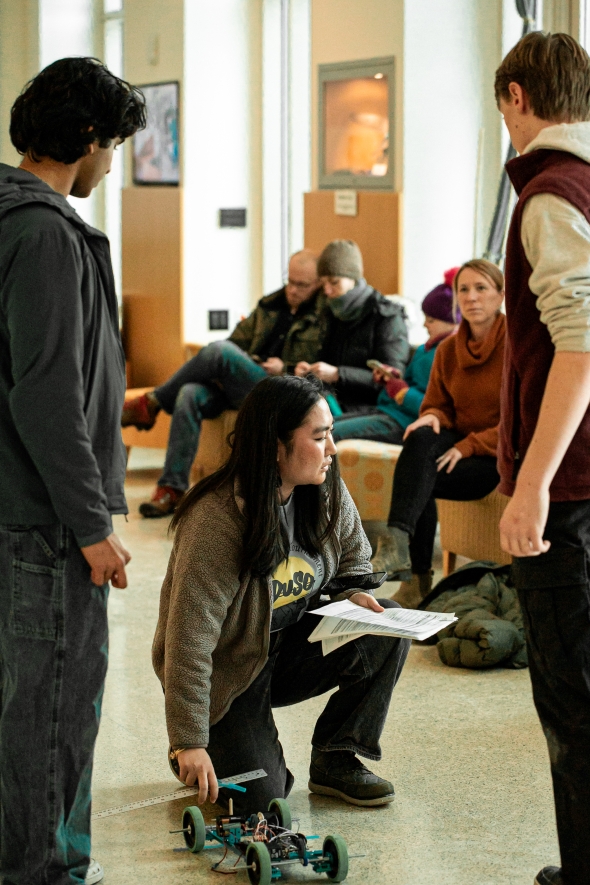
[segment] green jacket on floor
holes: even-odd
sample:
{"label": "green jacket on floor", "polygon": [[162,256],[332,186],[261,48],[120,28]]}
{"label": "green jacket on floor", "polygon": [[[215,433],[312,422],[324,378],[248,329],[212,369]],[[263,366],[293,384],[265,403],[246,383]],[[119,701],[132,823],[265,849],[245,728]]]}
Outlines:
{"label": "green jacket on floor", "polygon": [[437,647],[441,660],[449,666],[483,669],[500,665],[516,669],[528,666],[522,615],[517,593],[509,579],[510,567],[484,562],[473,562],[463,567],[438,583],[434,589],[423,601],[420,607],[430,611],[454,612],[458,620],[437,634]]}

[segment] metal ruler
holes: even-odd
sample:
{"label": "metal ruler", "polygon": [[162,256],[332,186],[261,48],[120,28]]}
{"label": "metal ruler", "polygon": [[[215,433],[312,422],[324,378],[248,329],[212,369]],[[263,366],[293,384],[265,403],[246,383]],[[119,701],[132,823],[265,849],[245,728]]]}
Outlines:
{"label": "metal ruler", "polygon": [[[198,786],[187,787],[158,797],[155,797],[116,807],[92,814],[93,820],[107,817],[124,813],[138,809],[161,804],[188,796],[193,795],[198,792]],[[230,785],[238,784],[268,776],[263,769],[259,769],[220,780],[218,782],[220,788]]]}

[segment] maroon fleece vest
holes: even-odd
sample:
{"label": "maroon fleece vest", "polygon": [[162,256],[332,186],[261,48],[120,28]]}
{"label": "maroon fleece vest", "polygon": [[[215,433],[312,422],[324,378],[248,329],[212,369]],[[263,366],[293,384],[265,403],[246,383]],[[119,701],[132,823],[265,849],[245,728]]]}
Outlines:
{"label": "maroon fleece vest", "polygon": [[[513,492],[518,468],[525,455],[535,430],[548,375],[555,351],[548,329],[540,320],[535,297],[528,284],[532,269],[526,257],[521,238],[521,220],[527,200],[535,194],[550,193],[565,199],[581,212],[590,224],[590,164],[566,152],[554,150],[540,149],[511,160],[505,167],[519,197],[509,229],[506,259],[506,294],[507,336],[502,386],[498,468],[501,476],[500,491],[511,496]],[[550,486],[550,497],[553,502],[590,499],[590,408],[583,419]]]}

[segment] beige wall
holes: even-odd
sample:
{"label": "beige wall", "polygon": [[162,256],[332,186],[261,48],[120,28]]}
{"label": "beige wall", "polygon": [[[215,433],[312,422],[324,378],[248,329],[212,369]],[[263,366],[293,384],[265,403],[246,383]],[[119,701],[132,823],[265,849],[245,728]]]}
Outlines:
{"label": "beige wall", "polygon": [[11,144],[9,136],[10,108],[24,85],[38,71],[38,25],[36,0],[0,0],[0,161],[14,165],[21,161]]}
{"label": "beige wall", "polygon": [[[184,37],[183,33],[184,11],[184,0],[125,0],[124,51],[124,75],[127,80],[138,85],[177,80],[181,85],[181,103],[182,101],[183,57]],[[126,156],[126,184],[131,185],[131,157],[128,149]],[[180,156],[182,165],[184,157],[181,126],[180,131]]]}
{"label": "beige wall", "polygon": [[183,0],[125,0],[125,76],[139,83],[158,82],[164,80],[181,80],[183,71]]}
{"label": "beige wall", "polygon": [[318,102],[317,65],[322,64],[394,55],[396,61],[395,128],[393,143],[395,190],[402,190],[403,170],[403,58],[404,0],[326,0],[312,0],[312,155],[313,187],[317,189]]}

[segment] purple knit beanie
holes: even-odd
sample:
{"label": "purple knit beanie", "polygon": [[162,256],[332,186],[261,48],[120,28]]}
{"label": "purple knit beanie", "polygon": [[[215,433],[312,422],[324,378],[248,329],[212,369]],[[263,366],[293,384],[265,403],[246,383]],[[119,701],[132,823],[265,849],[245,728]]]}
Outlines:
{"label": "purple knit beanie", "polygon": [[423,301],[421,307],[425,315],[444,322],[453,324],[460,322],[461,316],[457,306],[453,312],[453,292],[452,283],[459,268],[455,267],[445,272],[444,277],[445,282],[437,286],[429,292]]}

